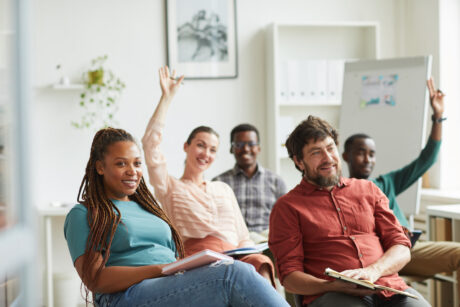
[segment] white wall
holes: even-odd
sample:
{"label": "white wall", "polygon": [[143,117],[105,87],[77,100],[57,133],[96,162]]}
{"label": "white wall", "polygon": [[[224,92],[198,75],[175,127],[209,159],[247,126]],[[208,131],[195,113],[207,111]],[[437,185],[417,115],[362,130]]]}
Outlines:
{"label": "white wall", "polygon": [[[76,83],[92,58],[105,54],[109,55],[108,66],[127,83],[118,117],[121,126],[131,132],[139,139],[160,95],[156,70],[166,62],[164,2],[159,0],[138,0],[134,1],[112,0],[35,0],[34,5],[33,59],[35,95],[33,101],[34,108],[33,165],[34,198],[37,206],[43,206],[54,200],[74,202],[88,157],[90,145],[94,131],[77,130],[70,126],[70,121],[76,118],[80,111],[78,105],[78,91],[58,91],[49,89],[49,85],[56,81],[58,76],[55,66],[59,63],[63,65],[64,72]],[[264,53],[264,28],[270,23],[276,21],[301,21],[322,20],[341,21],[376,20],[381,24],[381,57],[394,57],[396,48],[395,28],[398,6],[395,1],[379,0],[360,0],[348,1],[336,0],[316,1],[294,0],[252,0],[248,1],[237,1],[237,17],[239,60],[239,78],[226,80],[187,81],[176,98],[169,112],[163,147],[170,161],[170,172],[177,177],[181,175],[184,157],[181,147],[190,130],[200,124],[211,125],[221,134],[221,147],[217,160],[208,172],[210,178],[233,165],[233,157],[228,153],[229,132],[234,125],[243,122],[251,122],[261,129],[263,147],[265,126],[269,124],[265,122]],[[265,162],[265,156],[262,152],[261,161]]]}
{"label": "white wall", "polygon": [[[446,190],[460,190],[460,180],[458,176],[460,169],[458,158],[460,154],[460,147],[458,141],[458,132],[460,128],[460,106],[458,102],[460,98],[460,89],[457,84],[460,79],[460,61],[458,57],[460,50],[460,3],[456,0],[406,0],[399,5],[404,12],[400,17],[404,19],[403,30],[399,34],[401,41],[401,56],[433,54],[432,74],[438,87],[446,93],[444,114],[448,119],[443,125],[443,142],[438,162],[429,170],[429,183],[431,187]],[[428,117],[427,135],[429,135],[432,123]]]}
{"label": "white wall", "polygon": [[[164,0],[34,0],[33,5],[33,48],[32,52],[34,93],[33,100],[33,138],[32,167],[35,205],[41,207],[55,200],[75,203],[94,132],[74,129],[70,125],[80,111],[78,105],[79,91],[56,91],[49,88],[59,77],[55,69],[56,64],[62,64],[65,72],[74,82],[78,82],[83,71],[94,57],[105,54],[109,55],[108,66],[126,82],[127,86],[124,92],[118,117],[121,127],[127,129],[138,139],[142,137],[145,126],[155,107],[160,94],[157,75],[157,69],[166,62]],[[237,79],[219,80],[186,81],[169,111],[163,148],[169,160],[170,172],[177,177],[181,175],[184,158],[181,147],[191,129],[203,123],[214,127],[221,135],[221,147],[216,161],[209,171],[208,179],[233,166],[233,158],[229,152],[229,133],[232,127],[241,122],[251,122],[261,129],[263,150],[266,127],[271,124],[265,121],[265,55],[264,28],[274,21],[376,21],[380,23],[381,53],[382,58],[404,55],[423,54],[417,42],[406,48],[406,38],[414,39],[414,33],[419,33],[417,27],[407,24],[406,17],[418,21],[431,5],[430,0],[420,0],[420,11],[414,11],[415,2],[398,0],[283,0],[238,0],[237,5],[237,19],[239,62],[239,75]],[[58,218],[53,228],[59,244],[55,248],[56,270],[71,270],[62,236],[62,218]],[[438,22],[435,18],[428,20],[427,27]],[[262,153],[260,162],[264,163],[266,154]]]}
{"label": "white wall", "polygon": [[[402,6],[405,14],[401,17],[405,19],[403,30],[400,35],[401,39],[401,56],[418,55],[426,55],[430,54],[433,56],[432,67],[432,74],[437,85],[442,87],[439,73],[440,69],[439,50],[439,0],[407,0]],[[428,183],[423,183],[432,187],[439,187],[440,177],[440,164],[438,161],[430,170],[428,174]],[[426,135],[428,139],[432,127],[430,118],[432,113],[431,108],[429,108],[427,119]],[[440,149],[443,150],[445,146]]]}
{"label": "white wall", "polygon": [[439,0],[440,4],[439,14],[440,24],[439,34],[440,46],[440,69],[441,81],[440,88],[444,90],[446,94],[446,109],[445,113],[448,118],[444,125],[444,139],[441,153],[440,176],[439,187],[443,189],[460,190],[460,179],[458,175],[460,172],[460,165],[459,161],[460,151],[459,141],[460,121],[460,90],[459,86],[460,74],[460,61],[459,57],[460,51],[460,3],[456,0]]}

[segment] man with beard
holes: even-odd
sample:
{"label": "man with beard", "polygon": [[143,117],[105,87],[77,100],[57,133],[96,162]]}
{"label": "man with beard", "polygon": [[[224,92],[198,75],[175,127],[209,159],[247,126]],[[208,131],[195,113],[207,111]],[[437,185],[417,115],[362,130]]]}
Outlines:
{"label": "man with beard", "polygon": [[256,127],[250,124],[240,124],[232,129],[230,137],[231,143],[230,152],[234,155],[236,162],[235,166],[231,169],[217,176],[214,180],[222,181],[226,183],[233,189],[247,226],[251,234],[251,239],[256,242],[266,241],[268,236],[268,231],[269,217],[271,210],[277,199],[286,193],[286,187],[284,182],[281,177],[267,169],[263,168],[257,161],[257,157],[260,152],[259,132]]}
{"label": "man with beard", "polygon": [[[376,163],[376,148],[374,140],[366,134],[356,134],[351,136],[346,140],[342,157],[348,166],[350,177],[361,179],[369,179],[377,185],[389,199],[390,208],[410,237],[409,224],[404,214],[396,201],[396,196],[403,192],[419,179],[435,162],[441,145],[443,116],[444,108],[444,95],[440,90],[436,90],[432,78],[428,82],[428,87],[430,94],[430,101],[433,112],[432,120],[433,122],[430,137],[425,147],[417,158],[406,166],[374,178],[369,178]],[[429,277],[442,272],[450,272],[460,269],[460,242],[437,242],[427,241],[425,242],[418,242],[411,248],[411,261],[401,270],[400,274]]]}
{"label": "man with beard", "polygon": [[[341,177],[341,164],[337,148],[337,133],[326,121],[310,115],[307,120],[300,123],[289,136],[286,143],[289,155],[298,170],[302,172],[302,180],[297,186],[277,201],[270,216],[269,246],[275,257],[280,279],[284,287],[289,291],[303,296],[303,303],[311,307],[322,306],[430,306],[419,293],[406,285],[397,273],[410,259],[410,242],[388,205],[388,200],[375,184],[369,181]],[[325,268],[331,268],[349,277],[367,280],[416,295],[419,300],[385,291],[379,292],[358,287],[353,284],[336,280],[324,275]]]}

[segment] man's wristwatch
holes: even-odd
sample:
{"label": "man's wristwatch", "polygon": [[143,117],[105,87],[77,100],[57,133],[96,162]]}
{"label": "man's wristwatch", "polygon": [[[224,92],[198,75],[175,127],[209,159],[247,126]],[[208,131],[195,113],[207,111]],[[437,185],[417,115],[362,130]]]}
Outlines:
{"label": "man's wristwatch", "polygon": [[443,123],[441,122],[447,119],[447,117],[444,117],[436,118],[433,114],[431,118],[434,124],[435,123]]}

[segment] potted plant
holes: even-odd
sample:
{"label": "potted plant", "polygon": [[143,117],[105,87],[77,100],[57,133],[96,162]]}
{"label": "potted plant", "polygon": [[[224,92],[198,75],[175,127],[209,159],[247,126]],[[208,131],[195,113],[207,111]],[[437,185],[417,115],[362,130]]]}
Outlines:
{"label": "potted plant", "polygon": [[114,126],[116,123],[114,116],[118,109],[118,102],[122,92],[125,87],[125,83],[110,70],[104,67],[109,56],[105,55],[94,58],[91,62],[90,68],[84,72],[82,77],[84,85],[84,90],[80,95],[80,100],[79,105],[85,110],[79,122],[73,121],[72,125],[77,128],[95,128],[97,129],[109,126]]}

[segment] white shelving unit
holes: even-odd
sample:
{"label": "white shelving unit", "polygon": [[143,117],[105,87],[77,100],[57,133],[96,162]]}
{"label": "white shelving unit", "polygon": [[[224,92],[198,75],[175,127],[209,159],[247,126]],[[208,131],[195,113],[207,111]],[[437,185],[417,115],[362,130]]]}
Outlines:
{"label": "white shelving unit", "polygon": [[70,83],[72,84],[65,84],[67,85],[59,84],[52,84],[52,89],[57,90],[80,90],[84,89],[84,84]]}
{"label": "white shelving unit", "polygon": [[[341,100],[341,94],[337,93],[336,98],[329,97],[296,99],[290,96],[288,100],[282,96],[283,89],[286,85],[286,63],[295,63],[324,62],[343,61],[353,59],[379,59],[379,27],[377,22],[335,22],[333,23],[275,23],[268,26],[266,33],[266,52],[267,130],[268,166],[282,176],[286,182],[288,189],[294,187],[300,181],[300,173],[295,168],[293,163],[287,156],[287,152],[283,144],[287,136],[299,122],[305,119],[311,114],[322,118],[338,128]],[[306,73],[304,66],[296,68],[299,75]],[[305,83],[308,78],[293,81]],[[321,69],[316,71],[325,74]]]}
{"label": "white shelving unit", "polygon": [[52,226],[53,218],[66,216],[69,211],[70,211],[71,207],[46,207],[39,210],[40,215],[43,217],[44,224],[45,240],[45,266],[46,294],[46,303],[47,307],[54,307],[54,292],[53,267],[53,237]]}

